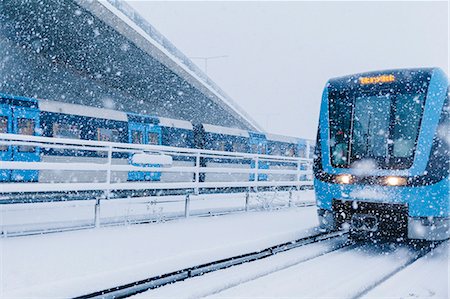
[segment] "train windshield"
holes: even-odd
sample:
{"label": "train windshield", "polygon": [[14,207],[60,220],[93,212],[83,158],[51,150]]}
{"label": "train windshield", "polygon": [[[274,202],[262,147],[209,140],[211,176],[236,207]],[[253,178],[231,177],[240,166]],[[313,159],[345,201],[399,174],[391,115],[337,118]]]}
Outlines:
{"label": "train windshield", "polygon": [[425,99],[425,93],[398,93],[380,92],[376,94],[355,94],[351,97],[347,94],[330,98],[330,120],[331,162],[334,167],[348,168],[362,161],[370,161],[369,166],[384,169],[405,169],[411,167],[413,160]]}

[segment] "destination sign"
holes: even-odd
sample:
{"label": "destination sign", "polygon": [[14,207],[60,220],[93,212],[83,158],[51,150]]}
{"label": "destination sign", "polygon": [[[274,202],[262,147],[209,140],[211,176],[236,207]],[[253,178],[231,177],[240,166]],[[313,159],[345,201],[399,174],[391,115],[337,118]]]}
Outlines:
{"label": "destination sign", "polygon": [[359,80],[360,84],[365,85],[370,84],[385,83],[394,82],[395,80],[395,76],[393,75],[379,75],[381,76],[369,77],[360,77]]}

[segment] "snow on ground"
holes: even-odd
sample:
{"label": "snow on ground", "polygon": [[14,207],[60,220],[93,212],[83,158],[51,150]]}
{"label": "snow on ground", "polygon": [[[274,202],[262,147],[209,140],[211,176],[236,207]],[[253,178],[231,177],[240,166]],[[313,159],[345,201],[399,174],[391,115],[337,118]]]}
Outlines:
{"label": "snow on ground", "polygon": [[[90,227],[94,225],[95,205],[95,200],[79,200],[75,201],[66,201],[39,203],[7,204],[0,204],[0,230],[3,234],[14,235],[29,232],[52,230],[64,230],[82,227]],[[185,208],[185,196],[159,196],[135,198],[127,198],[108,200],[101,200],[100,209],[100,221],[102,225],[125,224],[146,221],[152,221],[159,222],[176,217],[184,216]],[[245,193],[230,193],[228,194],[204,194],[190,197],[190,215],[196,215],[222,213],[245,210]],[[289,192],[261,192],[250,194],[249,209],[269,208],[276,208],[289,206]],[[314,192],[310,190],[292,192],[291,205],[301,205],[305,203],[314,204]]]}
{"label": "snow on ground", "polygon": [[298,263],[317,257],[332,251],[340,247],[347,239],[345,237],[335,240],[325,241],[298,248],[275,255],[271,257],[210,273],[203,276],[196,277],[180,282],[162,287],[139,294],[133,297],[134,299],[155,298],[199,298],[220,292],[221,291],[241,284],[264,276],[276,271],[295,265]]}
{"label": "snow on ground", "polygon": [[108,227],[34,236],[4,238],[0,239],[2,276],[0,290],[0,298],[18,298],[71,297],[127,283],[187,267],[257,250],[283,242],[309,235],[318,224],[315,207],[302,207],[274,211],[244,212],[212,217],[194,217],[187,219],[181,219],[163,223]]}
{"label": "snow on ground", "polygon": [[449,258],[450,254],[450,246],[449,241],[446,241],[424,257],[424,258],[414,263],[409,267],[399,273],[367,294],[362,298],[371,299],[383,297],[384,294],[389,294],[391,298],[433,298],[446,299],[450,298],[450,293],[449,289],[450,283],[450,262]]}
{"label": "snow on ground", "polygon": [[318,258],[310,260],[289,268],[237,286],[211,296],[213,298],[231,298],[254,297],[287,298],[352,298],[372,285],[385,275],[402,265],[416,253],[405,246],[384,247],[365,245],[358,248],[344,248]]}
{"label": "snow on ground", "polygon": [[[378,283],[389,274],[398,270],[420,252],[412,246],[405,244],[384,243],[380,244],[360,244],[336,250],[346,239],[341,238],[308,245],[264,259],[204,275],[146,292],[135,296],[137,298],[296,298],[354,298]],[[395,275],[364,296],[364,298],[448,298],[448,242],[438,248],[423,259]]]}

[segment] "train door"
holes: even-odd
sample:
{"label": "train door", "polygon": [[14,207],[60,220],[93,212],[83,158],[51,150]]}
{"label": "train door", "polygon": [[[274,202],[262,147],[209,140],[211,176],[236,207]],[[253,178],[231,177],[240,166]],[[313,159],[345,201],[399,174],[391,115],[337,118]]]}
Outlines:
{"label": "train door", "polygon": [[[39,112],[36,108],[18,107],[13,106],[12,109],[12,133],[22,135],[39,135]],[[40,161],[40,147],[24,145],[12,146],[12,161],[36,162]],[[38,170],[11,170],[11,181],[15,181],[30,182],[38,180],[39,172]]]}
{"label": "train door", "polygon": [[[10,106],[6,105],[0,104],[0,133],[12,133],[12,112]],[[12,147],[7,145],[0,145],[0,161],[8,161],[12,160]],[[11,170],[1,169],[0,172],[0,181],[2,182],[10,180]]]}
{"label": "train door", "polygon": [[[151,124],[141,123],[129,122],[129,143],[136,144],[161,144],[161,130],[159,126],[155,126]],[[128,173],[128,181],[155,181],[160,180],[161,172],[137,172],[133,171]],[[160,165],[146,164],[133,164],[130,156],[130,163],[136,166],[157,167]]]}
{"label": "train door", "polygon": [[[266,137],[262,134],[252,133],[250,133],[249,146],[250,144],[250,152],[254,154],[266,155],[267,153],[267,141]],[[259,161],[258,169],[269,169],[269,163],[264,161]],[[258,176],[258,180],[261,181],[266,181],[268,176],[267,174],[259,174]],[[253,159],[251,163],[251,168],[255,168],[255,162]],[[254,174],[250,174],[250,181],[254,180]]]}
{"label": "train door", "polygon": [[[146,139],[147,144],[157,145],[161,145],[162,143],[162,132],[160,127],[150,124],[149,123],[146,127],[146,133],[147,141]],[[161,177],[161,172],[151,172],[146,175],[146,180],[159,181]],[[147,166],[159,167],[162,165],[156,164],[154,165],[149,165]]]}

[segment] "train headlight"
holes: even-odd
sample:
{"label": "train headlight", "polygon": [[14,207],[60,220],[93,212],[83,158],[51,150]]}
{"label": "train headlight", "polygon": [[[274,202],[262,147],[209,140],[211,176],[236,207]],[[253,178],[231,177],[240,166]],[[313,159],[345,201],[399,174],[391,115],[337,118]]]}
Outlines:
{"label": "train headlight", "polygon": [[341,175],[338,175],[336,178],[336,182],[340,184],[349,184],[351,183],[353,179],[351,175],[345,174]]}
{"label": "train headlight", "polygon": [[389,186],[402,186],[406,184],[406,179],[402,177],[390,176],[385,178],[385,184]]}

